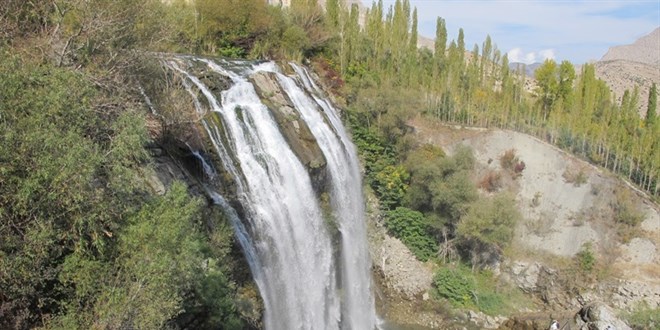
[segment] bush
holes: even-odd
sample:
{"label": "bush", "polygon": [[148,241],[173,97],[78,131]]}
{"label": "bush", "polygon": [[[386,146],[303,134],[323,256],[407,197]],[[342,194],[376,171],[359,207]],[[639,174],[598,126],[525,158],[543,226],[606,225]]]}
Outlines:
{"label": "bush", "polygon": [[526,167],[526,164],[522,161],[516,156],[516,149],[508,149],[500,158],[500,164],[502,168],[513,172],[514,176],[519,176],[523,171]]}
{"label": "bush", "polygon": [[401,240],[419,260],[426,261],[435,256],[438,250],[437,243],[429,233],[428,226],[422,213],[403,207],[399,207],[392,211],[388,212],[385,220],[385,224],[391,234]]}
{"label": "bush", "polygon": [[616,192],[615,200],[612,206],[615,213],[615,221],[622,224],[632,227],[638,226],[644,219],[644,215],[639,209],[638,205],[636,205],[630,192],[626,189],[621,189]]}
{"label": "bush", "polygon": [[394,208],[400,206],[406,193],[408,187],[409,173],[401,166],[394,166],[390,165],[377,172],[372,182],[372,186],[375,190],[380,200],[381,205],[384,209],[389,210]]}
{"label": "bush", "polygon": [[596,262],[596,258],[593,251],[591,242],[583,244],[583,245],[581,250],[576,254],[575,258],[578,265],[581,270],[585,272],[589,272],[593,270],[595,266]]}
{"label": "bush", "polygon": [[488,271],[473,272],[464,265],[459,265],[455,267],[447,267],[439,269],[434,276],[432,293],[435,299],[447,299],[454,307],[465,308],[477,308],[481,311],[489,315],[506,315],[520,308],[528,306],[529,302],[528,297],[523,293],[517,287],[499,282],[492,272]]}
{"label": "bush", "polygon": [[647,329],[657,329],[660,325],[660,308],[657,307],[655,308],[650,307],[646,302],[642,302],[637,304],[633,309],[633,310],[625,314],[624,317],[628,323],[632,328],[636,330]]}
{"label": "bush", "polygon": [[572,183],[575,187],[579,187],[584,184],[588,182],[588,177],[584,170],[585,169],[580,168],[578,169],[566,169],[562,175],[564,179],[564,181],[568,183]]}
{"label": "bush", "polygon": [[620,189],[616,191],[615,200],[611,203],[611,207],[614,214],[614,219],[618,226],[617,231],[619,237],[624,243],[627,242],[634,237],[637,232],[639,226],[644,219],[644,215],[628,189]]}
{"label": "bush", "polygon": [[436,273],[433,280],[434,288],[434,293],[437,298],[443,298],[449,300],[455,307],[466,307],[474,305],[474,298],[476,295],[475,277],[467,269],[458,267],[459,268],[442,268]]}
{"label": "bush", "polygon": [[493,171],[489,171],[489,172],[485,174],[479,182],[479,187],[484,190],[488,192],[492,192],[496,191],[501,188],[501,173]]}
{"label": "bush", "polygon": [[508,149],[510,150],[506,150],[504,154],[500,157],[500,164],[503,169],[507,169],[511,170],[514,167],[518,160],[515,149]]}
{"label": "bush", "polygon": [[515,227],[521,216],[517,209],[514,198],[504,194],[500,194],[491,199],[483,199],[471,204],[467,213],[461,220],[457,227],[457,236],[467,245],[473,249],[477,249],[480,247],[494,247],[499,250],[507,246],[513,237]]}

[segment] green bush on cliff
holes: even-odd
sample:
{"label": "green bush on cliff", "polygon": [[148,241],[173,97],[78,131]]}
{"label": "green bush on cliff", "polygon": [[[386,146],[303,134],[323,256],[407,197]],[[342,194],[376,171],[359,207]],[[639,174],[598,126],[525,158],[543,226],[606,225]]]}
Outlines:
{"label": "green bush on cliff", "polygon": [[647,302],[641,302],[636,304],[632,310],[624,314],[623,316],[628,323],[632,328],[636,330],[647,329],[657,329],[660,325],[660,308],[656,307],[655,308],[651,307]]}
{"label": "green bush on cliff", "polygon": [[397,164],[396,154],[392,148],[386,146],[384,139],[380,137],[376,131],[360,126],[353,120],[353,139],[364,162],[364,166],[366,171],[366,181],[371,187],[379,198],[382,210],[392,210],[401,205],[407,193],[410,176],[409,172],[402,166]]}
{"label": "green bush on cliff", "polygon": [[[184,185],[176,183],[165,196],[152,196],[145,191],[142,170],[148,163],[144,145],[148,139],[144,118],[131,102],[106,104],[121,98],[95,86],[85,73],[19,59],[6,49],[0,49],[0,170],[0,293],[0,329],[55,328],[65,329],[88,328],[160,328],[186,313],[214,327],[237,320],[233,299],[235,288],[229,279],[230,269],[201,269],[205,259],[223,259],[229,252],[209,249],[202,225],[201,202],[190,197]],[[221,277],[228,279],[214,284],[214,291],[222,294],[212,301],[199,296],[207,283]],[[232,242],[231,233],[221,236],[221,241]]]}
{"label": "green bush on cliff", "polygon": [[427,224],[423,214],[419,212],[403,207],[399,207],[394,210],[387,213],[385,220],[385,224],[391,234],[401,240],[419,260],[426,261],[437,255],[438,247],[436,241],[429,233]]}
{"label": "green bush on cliff", "polygon": [[446,265],[438,270],[435,275],[433,281],[433,296],[437,299],[447,299],[454,307],[477,309],[489,315],[506,315],[528,304],[530,300],[518,288],[509,284],[499,282],[492,272],[485,270],[475,271],[463,264],[456,265]]}
{"label": "green bush on cliff", "polygon": [[476,295],[476,281],[472,273],[467,268],[461,267],[446,267],[440,269],[435,275],[433,280],[434,288],[434,295],[438,298],[443,298],[449,300],[455,307],[466,307],[473,306]]}

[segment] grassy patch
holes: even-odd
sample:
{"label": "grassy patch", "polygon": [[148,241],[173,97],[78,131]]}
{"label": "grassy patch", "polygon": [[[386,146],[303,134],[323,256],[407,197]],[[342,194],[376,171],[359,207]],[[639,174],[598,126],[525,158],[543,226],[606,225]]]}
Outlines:
{"label": "grassy patch", "polygon": [[660,309],[651,307],[645,302],[641,302],[636,305],[633,310],[629,312],[624,314],[623,317],[633,329],[658,329],[660,326]]}
{"label": "grassy patch", "polygon": [[489,315],[507,315],[531,303],[528,297],[523,294],[518,288],[501,282],[489,270],[473,271],[468,267],[464,265],[460,265],[452,266],[448,265],[438,270],[434,278],[434,287],[433,292],[434,298],[447,301],[455,307],[477,309]]}

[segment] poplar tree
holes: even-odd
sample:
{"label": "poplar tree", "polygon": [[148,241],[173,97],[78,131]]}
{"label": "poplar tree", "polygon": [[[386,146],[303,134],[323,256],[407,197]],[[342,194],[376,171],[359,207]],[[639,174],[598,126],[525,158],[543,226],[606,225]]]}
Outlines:
{"label": "poplar tree", "polygon": [[645,123],[646,127],[653,127],[655,121],[657,117],[656,110],[657,112],[657,88],[656,83],[653,83],[650,89],[649,94],[647,109]]}
{"label": "poplar tree", "polygon": [[436,23],[436,38],[434,44],[434,56],[436,60],[436,65],[441,68],[445,59],[445,54],[447,46],[447,35],[446,24],[444,19],[438,16]]}
{"label": "poplar tree", "polygon": [[561,62],[559,67],[558,96],[562,99],[564,108],[568,108],[572,106],[573,83],[576,77],[575,69],[569,61],[565,60]]}
{"label": "poplar tree", "polygon": [[418,33],[417,28],[418,30],[418,19],[417,8],[415,8],[413,12],[412,20],[412,24],[410,36],[409,45],[410,55],[414,57],[417,52]]}
{"label": "poplar tree", "polygon": [[491,53],[493,49],[492,42],[490,35],[487,35],[486,39],[482,45],[482,55],[480,61],[480,65],[479,70],[480,78],[483,82],[485,80],[485,76],[487,68],[486,67],[487,63],[490,59]]}
{"label": "poplar tree", "polygon": [[463,63],[462,63],[464,59],[466,49],[465,46],[464,33],[463,28],[460,28],[459,30],[457,42],[458,52],[461,64],[461,67],[463,67]]}
{"label": "poplar tree", "polygon": [[327,0],[326,3],[326,14],[328,18],[327,22],[330,26],[332,28],[336,30],[339,26],[340,20],[339,22],[340,16],[340,7],[339,0]]}
{"label": "poplar tree", "polygon": [[537,92],[542,106],[544,120],[546,119],[556,98],[558,85],[556,73],[557,71],[557,67],[556,62],[548,58],[535,72],[535,79],[537,80],[538,88]]}

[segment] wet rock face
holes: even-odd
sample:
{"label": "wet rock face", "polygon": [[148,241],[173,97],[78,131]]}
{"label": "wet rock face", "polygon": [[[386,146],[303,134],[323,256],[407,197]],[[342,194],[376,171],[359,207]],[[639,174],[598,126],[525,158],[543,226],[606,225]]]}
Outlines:
{"label": "wet rock face", "polygon": [[199,62],[194,62],[191,70],[194,76],[198,77],[198,78],[204,85],[208,87],[210,91],[217,95],[221,92],[228,89],[231,85],[231,80],[227,77],[208,69],[207,65],[203,64]]}
{"label": "wet rock face", "polygon": [[293,151],[306,168],[310,174],[315,189],[318,195],[326,190],[327,181],[326,160],[314,136],[305,122],[295,110],[293,105],[279,84],[275,73],[269,72],[258,72],[249,77],[250,82],[254,85],[257,93],[264,104],[268,107],[276,121],[282,134]]}

